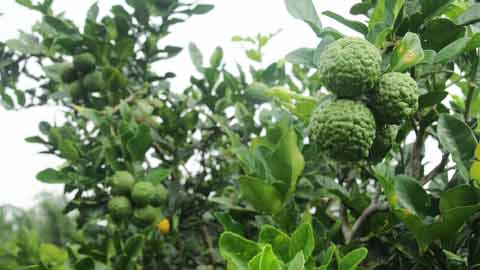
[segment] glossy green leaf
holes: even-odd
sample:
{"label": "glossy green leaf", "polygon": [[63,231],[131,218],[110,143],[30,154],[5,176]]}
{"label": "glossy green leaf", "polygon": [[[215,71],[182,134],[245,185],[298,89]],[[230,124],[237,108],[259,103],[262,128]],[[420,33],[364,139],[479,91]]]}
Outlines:
{"label": "glossy green leaf", "polygon": [[410,68],[419,63],[423,60],[424,56],[424,52],[422,48],[420,40],[417,34],[411,33],[410,32],[405,35],[401,41],[395,48],[391,59],[391,63],[390,70],[393,71],[402,72]]}
{"label": "glossy green leaf", "polygon": [[219,222],[223,225],[225,231],[230,231],[239,235],[243,235],[244,233],[244,226],[240,223],[233,219],[231,215],[227,213],[223,212],[215,212],[214,215]]}
{"label": "glossy green leaf", "polygon": [[136,132],[133,138],[129,140],[127,144],[127,148],[133,159],[137,161],[142,161],[145,159],[145,155],[147,151],[152,145],[153,141],[150,129],[147,125],[141,125]]}
{"label": "glossy green leaf", "polygon": [[147,181],[151,182],[155,184],[158,184],[164,181],[165,180],[171,175],[172,171],[172,170],[168,168],[158,167],[148,172],[146,176],[145,177],[145,181]]}
{"label": "glossy green leaf", "polygon": [[287,266],[287,270],[304,270],[305,268],[305,260],[303,252],[298,252],[294,258],[289,262]]}
{"label": "glossy green leaf", "polygon": [[225,232],[220,236],[219,243],[220,253],[224,258],[232,263],[235,267],[235,269],[242,270],[248,270],[248,264],[256,255],[262,251],[260,247],[254,242],[246,239],[234,233],[230,232]]}
{"label": "glossy green leaf", "polygon": [[278,212],[282,208],[283,204],[282,196],[280,193],[273,185],[266,183],[261,179],[253,177],[247,176],[241,176],[239,180],[241,193],[243,198],[251,204],[257,209],[271,214]]}
{"label": "glossy green leaf", "polygon": [[366,25],[361,22],[347,19],[342,16],[331,11],[326,11],[322,13],[322,14],[337,21],[350,28],[360,33],[365,35],[368,33],[368,29],[367,25]]}
{"label": "glossy green leaf", "polygon": [[419,0],[422,9],[422,13],[424,17],[429,18],[440,14],[453,0]]}
{"label": "glossy green leaf", "polygon": [[368,251],[366,248],[359,248],[350,252],[340,259],[340,260],[338,268],[340,270],[356,270],[358,265],[367,257]]}
{"label": "glossy green leaf", "polygon": [[291,258],[291,254],[289,250],[290,248],[290,237],[286,234],[281,231],[270,225],[264,225],[260,231],[258,243],[262,243],[269,244],[272,246],[274,252],[278,256],[285,262],[289,261]]}
{"label": "glossy green leaf", "polygon": [[223,50],[221,47],[217,47],[211,57],[210,62],[211,67],[216,68],[218,68],[220,65],[223,59]]}
{"label": "glossy green leaf", "polygon": [[437,130],[439,140],[443,148],[453,155],[452,157],[456,164],[458,169],[463,177],[467,180],[469,177],[469,170],[471,162],[474,157],[474,152],[477,145],[477,141],[472,130],[462,121],[455,117],[443,113],[439,118]]}
{"label": "glossy green leaf", "polygon": [[457,25],[452,21],[446,18],[437,18],[427,23],[424,28],[420,35],[422,40],[422,44],[425,49],[431,49],[435,51],[439,51],[446,46],[459,38],[463,37],[465,33],[465,28]]}
{"label": "glossy green leaf", "polygon": [[11,39],[6,41],[5,44],[12,50],[20,52],[26,54],[40,54],[44,52],[44,49],[37,37],[33,35],[22,32],[20,32],[20,37],[17,39]]}
{"label": "glossy green leaf", "polygon": [[288,12],[294,17],[302,20],[308,24],[314,31],[317,35],[321,32],[322,26],[321,22],[314,5],[312,0],[285,0]]}
{"label": "glossy green leaf", "polygon": [[188,48],[189,48],[190,57],[194,65],[199,72],[203,72],[203,56],[201,52],[196,45],[197,44],[191,43],[190,43]]}
{"label": "glossy green leaf", "polygon": [[312,254],[315,247],[315,238],[313,229],[310,223],[303,223],[297,228],[291,236],[290,247],[290,256],[292,257],[296,255],[299,251],[303,251],[304,256],[307,261]]}
{"label": "glossy green leaf", "polygon": [[55,267],[63,265],[68,259],[68,253],[55,245],[51,244],[42,244],[39,251],[40,261],[45,265],[49,265]]}
{"label": "glossy green leaf", "polygon": [[435,63],[443,63],[452,60],[463,53],[467,52],[476,48],[480,47],[480,32],[473,35],[474,36],[461,38],[451,43],[442,49],[437,55],[435,59]]}
{"label": "glossy green leaf", "polygon": [[471,6],[463,13],[457,18],[456,23],[460,25],[468,25],[480,22],[480,3],[476,3]]}
{"label": "glossy green leaf", "polygon": [[263,248],[262,252],[260,253],[251,260],[248,265],[248,270],[262,270],[266,269],[273,270],[283,270],[284,266],[282,262],[276,257],[273,251],[271,246],[267,244]]}
{"label": "glossy green leaf", "polygon": [[307,48],[299,48],[289,53],[285,58],[285,60],[293,64],[297,64],[304,65],[312,67],[314,66],[313,59],[314,59],[315,49]]}
{"label": "glossy green leaf", "polygon": [[63,173],[54,169],[50,168],[40,171],[36,176],[36,177],[39,181],[50,184],[59,184],[64,183],[68,180],[67,176]]}

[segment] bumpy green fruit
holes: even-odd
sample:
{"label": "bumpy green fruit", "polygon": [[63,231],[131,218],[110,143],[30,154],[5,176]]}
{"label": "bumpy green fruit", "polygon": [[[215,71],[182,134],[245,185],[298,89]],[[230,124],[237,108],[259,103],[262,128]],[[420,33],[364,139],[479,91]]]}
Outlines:
{"label": "bumpy green fruit", "polygon": [[75,69],[80,72],[84,74],[86,74],[92,72],[95,68],[95,57],[90,53],[84,53],[74,57],[73,64]]}
{"label": "bumpy green fruit", "polygon": [[103,73],[96,71],[93,72],[88,74],[83,78],[82,84],[84,88],[90,90],[88,91],[97,92],[103,89],[105,85],[102,74]]}
{"label": "bumpy green fruit", "polygon": [[160,184],[156,186],[156,192],[154,196],[151,201],[151,204],[154,206],[160,206],[167,200],[168,196],[168,190],[166,189],[164,185]]}
{"label": "bumpy green fruit", "polygon": [[73,82],[78,79],[76,71],[73,67],[74,66],[70,64],[63,69],[61,75],[62,81],[65,83],[71,83]]}
{"label": "bumpy green fruit", "polygon": [[145,226],[152,225],[157,219],[160,215],[160,209],[152,207],[153,206],[148,205],[148,206],[142,208],[138,208],[134,210],[133,220],[135,224],[139,225],[140,226]]}
{"label": "bumpy green fruit", "polygon": [[396,135],[398,131],[398,127],[393,125],[383,126],[377,125],[376,136],[373,144],[370,150],[369,161],[373,163],[377,163],[383,160],[390,150],[394,142]]}
{"label": "bumpy green fruit", "polygon": [[135,179],[133,177],[129,172],[125,171],[118,171],[110,178],[111,192],[114,195],[122,195],[129,196],[132,189],[135,183]]}
{"label": "bumpy green fruit", "polygon": [[319,106],[312,115],[308,129],[312,143],[316,144],[325,155],[333,160],[341,162],[357,162],[368,158],[369,152],[375,138],[376,126],[374,117],[370,110],[363,104],[359,102],[350,100],[338,100],[323,106]]}
{"label": "bumpy green fruit", "polygon": [[156,189],[154,185],[152,183],[148,182],[139,182],[134,185],[131,195],[133,201],[136,205],[140,206],[144,206],[150,203],[151,203],[152,200],[156,193]]}
{"label": "bumpy green fruit", "polygon": [[132,213],[132,206],[128,198],[123,196],[116,196],[111,198],[108,204],[108,209],[109,213],[114,219],[121,220],[126,219],[130,217]]}
{"label": "bumpy green fruit", "polygon": [[351,38],[349,37],[340,39],[327,46],[320,56],[319,64],[319,68],[322,78],[323,83],[328,90],[340,97],[357,97],[365,94],[373,88],[381,73],[381,56],[379,50],[367,41],[359,38]]}
{"label": "bumpy green fruit", "polygon": [[382,76],[377,87],[373,93],[371,99],[371,104],[377,118],[381,122],[387,124],[399,124],[416,112],[418,105],[419,92],[416,82],[407,74],[395,72],[387,73]]}

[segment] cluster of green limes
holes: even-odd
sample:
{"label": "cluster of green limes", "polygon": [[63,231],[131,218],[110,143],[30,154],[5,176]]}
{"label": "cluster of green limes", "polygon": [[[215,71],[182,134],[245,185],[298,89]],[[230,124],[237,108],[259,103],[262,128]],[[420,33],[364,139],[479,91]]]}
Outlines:
{"label": "cluster of green limes", "polygon": [[382,57],[380,51],[368,41],[358,38],[342,38],[330,44],[320,55],[319,68],[324,86],[335,95],[326,102],[322,102],[312,115],[308,129],[312,140],[324,154],[333,160],[341,162],[356,162],[368,159],[373,162],[381,161],[389,151],[393,143],[398,125],[413,115],[418,107],[419,92],[416,82],[406,73],[392,72],[382,73],[381,67]]}
{"label": "cluster of green limes", "polygon": [[63,70],[61,76],[64,83],[68,85],[68,91],[73,100],[77,100],[84,97],[89,93],[98,92],[104,89],[105,83],[101,72],[96,69],[96,64],[95,57],[90,53],[85,53],[74,56],[73,63],[67,64]]}
{"label": "cluster of green limes", "polygon": [[111,217],[116,221],[124,221],[131,218],[135,225],[142,227],[152,225],[160,219],[161,215],[161,207],[165,202],[167,200],[168,192],[164,185],[160,184],[155,185],[150,182],[144,181],[136,181],[132,175],[126,171],[118,171],[111,177],[108,182],[111,188],[111,192],[112,196],[108,204],[108,210]]}

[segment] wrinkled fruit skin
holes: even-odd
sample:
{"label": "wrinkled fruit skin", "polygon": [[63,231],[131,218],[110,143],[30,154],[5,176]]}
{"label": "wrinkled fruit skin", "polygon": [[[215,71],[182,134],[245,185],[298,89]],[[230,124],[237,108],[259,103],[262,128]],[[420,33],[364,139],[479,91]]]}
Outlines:
{"label": "wrinkled fruit skin", "polygon": [[396,72],[387,73],[382,76],[371,98],[372,107],[376,114],[379,121],[385,124],[400,124],[403,120],[407,119],[416,112],[418,105],[419,91],[416,82],[407,74]]}
{"label": "wrinkled fruit skin", "polygon": [[168,197],[168,190],[161,184],[160,184],[156,186],[156,192],[154,196],[151,201],[151,203],[152,205],[157,207],[163,205],[161,204],[165,203]]}
{"label": "wrinkled fruit skin", "polygon": [[398,131],[398,127],[393,125],[383,126],[378,125],[377,127],[375,140],[370,150],[369,161],[372,163],[377,163],[383,160],[390,150],[393,144]]}
{"label": "wrinkled fruit skin", "polygon": [[376,126],[374,117],[370,110],[362,103],[350,100],[338,100],[325,106],[319,107],[312,115],[308,129],[311,141],[317,145],[320,151],[324,152],[326,156],[336,161],[343,162],[357,162],[368,158],[369,152],[375,138]]}
{"label": "wrinkled fruit skin", "polygon": [[160,210],[149,205],[148,206],[141,208],[139,208],[135,209],[134,213],[133,218],[134,223],[140,226],[148,226],[153,224],[157,219],[160,213]]}
{"label": "wrinkled fruit skin", "polygon": [[83,79],[82,83],[84,88],[90,90],[88,91],[96,92],[101,91],[104,87],[105,84],[101,73],[97,71],[96,71],[86,75]]}
{"label": "wrinkled fruit skin", "polygon": [[168,234],[170,231],[170,223],[168,219],[164,218],[160,221],[160,222],[156,224],[156,226],[159,232],[164,235]]}
{"label": "wrinkled fruit skin", "polygon": [[131,195],[133,201],[136,205],[140,206],[144,206],[150,203],[154,197],[157,191],[155,187],[152,183],[148,182],[139,182],[134,185]]}
{"label": "wrinkled fruit skin", "polygon": [[95,68],[95,57],[90,53],[84,53],[74,57],[73,64],[75,69],[80,72],[84,74],[86,74],[91,72],[96,69]]}
{"label": "wrinkled fruit skin", "polygon": [[67,83],[71,83],[77,80],[77,76],[76,71],[73,67],[73,65],[69,65],[62,70],[61,79],[62,77],[62,82]]}
{"label": "wrinkled fruit skin", "polygon": [[347,97],[351,98],[360,96],[370,91],[374,86],[381,74],[381,63],[382,59],[379,50],[367,41],[357,38],[350,38],[346,37],[338,40],[332,43],[322,52],[319,62],[319,68],[324,85],[327,89],[341,98]]}
{"label": "wrinkled fruit skin", "polygon": [[129,196],[133,187],[135,183],[135,179],[133,177],[129,172],[125,171],[118,171],[112,176],[110,180],[111,190],[112,195],[122,195]]}
{"label": "wrinkled fruit skin", "polygon": [[128,198],[123,196],[116,196],[111,198],[108,204],[108,210],[113,219],[122,220],[129,218],[131,216],[132,212],[132,206]]}

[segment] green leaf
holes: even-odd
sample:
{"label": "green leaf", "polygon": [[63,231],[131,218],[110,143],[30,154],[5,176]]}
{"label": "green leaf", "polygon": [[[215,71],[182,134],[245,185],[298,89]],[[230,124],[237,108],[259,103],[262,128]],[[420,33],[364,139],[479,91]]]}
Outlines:
{"label": "green leaf", "polygon": [[64,19],[59,17],[50,16],[46,16],[43,18],[46,23],[52,27],[59,33],[67,35],[75,35],[80,33],[74,24]]}
{"label": "green leaf", "polygon": [[468,206],[477,204],[480,200],[480,196],[479,191],[471,186],[467,185],[460,185],[446,191],[441,194],[439,207],[441,212],[446,212],[446,211],[460,207]]}
{"label": "green leaf", "polygon": [[171,175],[172,171],[170,168],[167,168],[159,167],[149,171],[145,177],[145,181],[151,182],[151,183],[155,184],[159,184],[161,183]]}
{"label": "green leaf", "polygon": [[213,10],[214,6],[215,5],[205,4],[200,4],[196,6],[192,10],[192,14],[200,15],[205,14]]}
{"label": "green leaf", "polygon": [[68,259],[68,253],[65,251],[52,244],[42,244],[39,251],[40,261],[45,265],[56,266],[60,266],[65,264],[65,263]]}
{"label": "green leaf", "polygon": [[461,26],[458,26],[450,20],[446,18],[436,18],[436,19],[429,21],[425,26],[421,34],[422,42],[424,49],[431,49],[437,51],[439,51],[446,46],[452,42],[464,36],[465,32],[465,28]]}
{"label": "green leaf", "polygon": [[283,264],[275,255],[272,250],[271,246],[267,244],[268,245],[264,246],[262,252],[253,258],[248,264],[248,270],[266,270],[264,269],[273,270],[283,270]]}
{"label": "green leaf", "polygon": [[435,59],[435,63],[443,63],[449,61],[463,53],[467,52],[476,48],[480,47],[480,32],[473,35],[474,36],[461,38],[451,43],[442,49],[437,55]]}
{"label": "green leaf", "polygon": [[247,57],[252,60],[258,62],[262,62],[262,53],[255,49],[248,49],[246,52]]}
{"label": "green leaf", "polygon": [[239,235],[243,235],[244,233],[244,226],[240,223],[233,219],[231,215],[227,213],[221,212],[215,212],[214,215],[219,222],[224,226],[224,230],[226,231],[230,231]]}
{"label": "green leaf", "polygon": [[290,252],[290,246],[291,244],[289,236],[283,232],[270,225],[264,225],[260,231],[258,243],[263,243],[272,245],[273,250],[283,261],[288,262],[292,258]]}
{"label": "green leaf", "polygon": [[87,22],[96,22],[97,18],[99,14],[99,9],[98,2],[95,2],[89,9],[87,13]]}
{"label": "green leaf", "polygon": [[189,51],[192,62],[198,71],[202,73],[204,69],[203,66],[203,57],[201,52],[196,45],[197,44],[191,43],[189,45]]}
{"label": "green leaf", "polygon": [[285,60],[293,64],[297,64],[304,65],[311,67],[314,67],[313,58],[314,60],[315,49],[307,48],[299,48],[289,53],[285,58]]}
{"label": "green leaf", "polygon": [[220,47],[216,47],[216,48],[214,52],[211,57],[210,62],[211,67],[216,68],[218,68],[220,65],[222,61],[223,57],[223,49]]}
{"label": "green leaf", "polygon": [[327,269],[330,265],[333,260],[333,256],[336,250],[336,246],[332,244],[326,251],[324,254],[320,268],[321,269]]}
{"label": "green leaf", "polygon": [[44,51],[44,49],[37,37],[33,35],[22,32],[20,32],[20,37],[17,39],[12,39],[8,40],[5,42],[6,46],[12,50],[22,52],[20,53],[27,54],[42,54]]}
{"label": "green leaf", "polygon": [[338,268],[340,270],[356,270],[358,265],[367,257],[368,251],[366,248],[358,248],[348,253],[348,254],[341,258]]}
{"label": "green leaf", "polygon": [[224,258],[230,262],[235,266],[237,270],[247,270],[248,264],[256,255],[262,251],[260,247],[254,242],[246,239],[234,233],[230,232],[225,232],[220,236],[219,243],[220,253]]}
{"label": "green leaf", "polygon": [[127,148],[133,160],[138,161],[142,161],[145,159],[145,155],[147,151],[151,146],[153,142],[152,136],[150,130],[148,126],[142,124],[136,132],[134,137],[129,140],[127,144]]}
{"label": "green leaf", "polygon": [[51,168],[49,168],[39,172],[36,176],[37,179],[42,182],[50,184],[62,184],[66,182],[67,181],[67,177],[64,173]]}
{"label": "green leaf", "polygon": [[453,0],[420,0],[421,10],[422,8],[422,13],[425,18],[431,18],[435,16],[440,14]]}
{"label": "green leaf", "polygon": [[276,143],[274,150],[271,156],[268,160],[273,176],[280,180],[284,181],[287,184],[288,192],[293,192],[295,189],[297,181],[303,170],[305,163],[303,156],[298,146],[298,139],[295,130],[289,126],[287,118],[279,123],[275,128],[267,133],[267,135],[275,132],[279,134],[280,136],[275,143]]}
{"label": "green leaf", "polygon": [[125,246],[125,254],[131,259],[129,260],[133,260],[139,256],[140,256],[143,249],[145,240],[143,235],[137,234],[127,239]]}
{"label": "green leaf", "polygon": [[294,17],[302,20],[308,24],[318,36],[320,34],[322,27],[321,22],[314,5],[312,0],[285,0],[288,12]]}
{"label": "green leaf", "polygon": [[367,35],[368,31],[368,27],[364,24],[362,22],[345,19],[344,17],[335,13],[331,11],[326,11],[322,13],[322,14],[335,20],[358,32],[362,34]]}
{"label": "green leaf", "polygon": [[305,268],[305,260],[303,252],[298,252],[296,256],[289,262],[287,266],[287,270],[304,270]]}
{"label": "green leaf", "polygon": [[477,143],[476,139],[472,130],[462,121],[452,116],[445,114],[439,116],[437,131],[439,140],[443,148],[453,155],[451,156],[455,162],[460,173],[464,179],[469,179],[469,170],[471,162],[474,158],[474,153]]}
{"label": "green leaf", "polygon": [[396,71],[401,72],[406,70],[421,62],[424,57],[424,52],[422,48],[420,40],[417,34],[412,33],[408,32],[403,38],[399,45],[395,47],[391,60],[390,69],[392,71]]}
{"label": "green leaf", "polygon": [[371,42],[373,44],[378,48],[383,48],[387,37],[393,30],[393,28],[389,26],[382,22],[378,22],[380,23],[375,24],[369,32],[367,36],[367,40]]}
{"label": "green leaf", "polygon": [[471,6],[463,13],[457,18],[456,23],[459,25],[468,25],[480,22],[480,4],[476,3]]}
{"label": "green leaf", "polygon": [[304,256],[307,261],[312,254],[315,247],[315,238],[314,234],[313,229],[310,223],[303,223],[295,230],[291,237],[290,246],[290,256],[292,257],[296,255],[299,251],[303,251]]}
{"label": "green leaf", "polygon": [[63,139],[58,143],[58,148],[60,152],[63,157],[70,161],[76,161],[80,159],[80,153],[76,146],[75,142],[70,140],[64,139]]}
{"label": "green leaf", "polygon": [[268,213],[273,214],[279,211],[283,206],[282,196],[279,192],[273,185],[265,183],[262,179],[257,178],[248,176],[241,176],[239,180],[240,182],[240,190],[243,198],[251,204],[257,209]]}
{"label": "green leaf", "polygon": [[470,177],[474,180],[475,180],[478,185],[480,182],[480,161],[474,161],[470,169]]}

